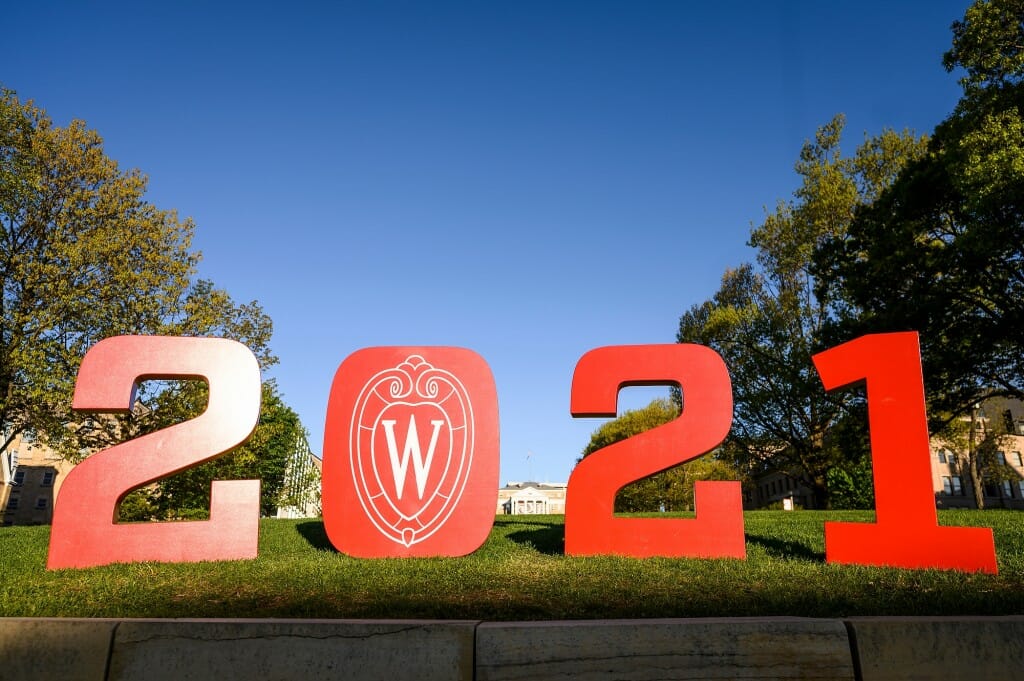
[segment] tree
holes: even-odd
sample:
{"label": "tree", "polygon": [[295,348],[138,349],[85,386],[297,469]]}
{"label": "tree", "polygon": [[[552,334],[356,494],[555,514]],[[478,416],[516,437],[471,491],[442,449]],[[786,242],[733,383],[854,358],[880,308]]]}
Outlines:
{"label": "tree", "polygon": [[46,113],[31,102],[22,103],[12,91],[0,88],[0,385],[0,454],[8,447],[16,435],[28,429],[56,451],[73,460],[139,431],[131,416],[96,419],[92,428],[68,428],[77,417],[69,411],[77,367],[88,348],[102,338],[123,334],[222,335],[240,340],[255,351],[264,368],[276,361],[268,347],[272,324],[256,302],[237,306],[226,292],[193,277],[200,255],[191,249],[193,222],[179,219],[174,211],[158,209],[144,199],[147,179],[137,170],[123,171],[104,154],[100,136],[77,119],[65,127],[55,126]]}
{"label": "tree", "polygon": [[840,449],[834,465],[826,472],[826,485],[828,490],[830,506],[834,509],[873,509],[875,504],[874,483],[867,422],[867,405],[865,400],[857,400],[847,406],[847,410],[832,429],[827,438],[829,442]]}
{"label": "tree", "polygon": [[[239,448],[224,456],[164,479],[133,493],[121,503],[120,517],[125,520],[164,519],[200,519],[209,516],[211,484],[214,480],[245,479],[261,479],[261,515],[272,516],[281,502],[285,472],[289,457],[305,432],[297,414],[284,403],[273,381],[265,381],[263,385],[259,422],[251,438]],[[198,415],[205,406],[207,393],[205,384],[197,382],[179,382],[158,394],[151,411],[143,417],[142,432],[152,432]]]}
{"label": "tree", "polygon": [[[963,69],[963,95],[954,112],[935,128],[926,153],[905,166],[892,184],[873,202],[859,211],[845,234],[833,235],[820,244],[814,258],[822,295],[842,303],[842,311],[829,335],[834,343],[869,332],[915,330],[920,332],[929,411],[934,431],[970,414],[975,405],[992,396],[1024,397],[1024,243],[1024,3],[1019,0],[976,1],[953,26],[953,46],[943,59],[946,70]],[[981,479],[971,480],[978,489]]]}
{"label": "tree", "polygon": [[976,2],[966,10],[963,20],[955,21],[951,26],[954,35],[953,46],[943,57],[943,64],[948,72],[961,67],[967,72],[959,81],[967,94],[972,95],[982,91],[1018,85],[1024,68],[1024,1],[1020,0],[991,0]]}
{"label": "tree", "polygon": [[[617,491],[614,507],[617,512],[691,511],[694,507],[694,482],[698,480],[739,480],[740,473],[725,461],[709,454],[630,484]],[[604,424],[595,431],[577,463],[587,456],[612,444],[669,422],[679,415],[679,408],[669,399],[656,399],[642,409],[626,411],[619,417]]]}
{"label": "tree", "polygon": [[855,467],[864,454],[857,440],[842,443],[828,434],[845,418],[853,397],[826,394],[812,365],[811,355],[824,348],[823,333],[833,311],[828,299],[815,293],[815,280],[811,268],[814,249],[824,239],[842,239],[856,210],[874,200],[898,173],[903,164],[921,155],[925,141],[911,134],[887,130],[877,137],[866,139],[851,158],[842,156],[840,146],[845,119],[840,115],[818,130],[814,140],[804,144],[795,168],[802,181],[791,200],[780,203],[751,234],[750,245],[757,249],[757,265],[746,264],[726,272],[715,297],[693,307],[680,318],[677,341],[707,345],[722,355],[731,371],[734,395],[734,425],[725,444],[740,466],[752,473],[779,468],[797,476],[814,494],[816,508],[830,507],[828,473],[835,468]]}

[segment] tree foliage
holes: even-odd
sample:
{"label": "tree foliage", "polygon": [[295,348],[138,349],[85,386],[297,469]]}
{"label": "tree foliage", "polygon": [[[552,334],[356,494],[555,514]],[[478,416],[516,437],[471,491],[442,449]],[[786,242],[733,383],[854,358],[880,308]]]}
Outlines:
{"label": "tree foliage", "polygon": [[1024,397],[1024,199],[1024,4],[1019,0],[976,1],[953,27],[953,47],[943,58],[947,70],[962,69],[964,93],[954,113],[936,127],[925,154],[907,165],[877,200],[861,209],[845,235],[833,235],[820,245],[815,256],[821,294],[842,302],[843,312],[831,336],[836,342],[868,332],[910,330],[920,331],[930,416],[936,429],[969,412],[973,405],[992,395]]}
{"label": "tree foliage", "polygon": [[[273,381],[263,383],[259,423],[251,438],[237,449],[226,455],[158,482],[131,494],[121,505],[120,517],[125,520],[206,518],[209,514],[211,484],[214,480],[261,479],[261,515],[272,515],[282,502],[283,482],[289,458],[304,435],[304,430],[297,414],[284,403]],[[208,393],[204,382],[177,382],[160,393],[153,402],[153,410],[141,418],[141,432],[152,432],[197,416],[205,406]]]}
{"label": "tree foliage", "polygon": [[828,299],[816,294],[812,255],[822,240],[843,238],[856,211],[879,196],[905,163],[923,153],[925,141],[908,132],[898,133],[888,130],[863,142],[852,156],[842,156],[840,145],[845,119],[840,114],[818,130],[813,141],[805,142],[795,168],[802,181],[790,201],[781,201],[751,233],[750,245],[757,249],[757,262],[726,271],[715,297],[691,308],[680,319],[677,341],[707,345],[721,354],[730,370],[734,395],[734,424],[726,443],[739,465],[753,473],[769,469],[784,469],[814,491],[816,507],[829,507],[828,470],[856,465],[864,453],[858,442],[840,442],[831,434],[847,415],[851,396],[826,394],[812,365],[811,355],[824,348],[823,333],[834,311]]}
{"label": "tree foliage", "polygon": [[943,56],[943,63],[948,72],[960,67],[967,72],[959,81],[968,94],[973,95],[976,91],[1018,84],[1024,67],[1024,0],[990,0],[985,2],[976,2],[966,10],[964,18],[952,23],[953,47]]}
{"label": "tree foliage", "polygon": [[0,89],[0,380],[0,453],[22,432],[29,429],[66,458],[75,459],[137,432],[137,424],[129,417],[96,419],[93,428],[69,428],[77,419],[69,410],[78,365],[88,348],[102,338],[124,334],[220,335],[238,339],[254,350],[264,367],[276,361],[268,349],[272,323],[256,302],[239,305],[209,281],[193,279],[200,255],[190,248],[194,225],[171,210],[160,210],[145,200],[146,178],[137,170],[122,171],[104,152],[100,136],[77,119],[65,127],[56,126],[43,110],[19,99],[11,90]]}
{"label": "tree foliage", "polygon": [[[614,507],[616,512],[690,511],[694,508],[694,482],[701,480],[738,480],[741,476],[736,469],[725,461],[713,455],[708,455],[674,467],[625,486],[617,492]],[[594,431],[579,460],[612,444],[669,422],[679,416],[679,408],[669,399],[656,399],[642,409],[628,410],[617,418],[604,424]]]}

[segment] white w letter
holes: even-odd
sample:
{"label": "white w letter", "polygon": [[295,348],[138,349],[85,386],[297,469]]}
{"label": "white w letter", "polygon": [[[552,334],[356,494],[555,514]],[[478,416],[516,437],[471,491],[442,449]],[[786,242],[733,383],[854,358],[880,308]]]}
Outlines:
{"label": "white w letter", "polygon": [[395,484],[397,499],[401,499],[403,494],[410,455],[412,456],[418,494],[418,498],[422,499],[441,426],[445,424],[443,420],[430,420],[433,429],[425,460],[423,459],[414,416],[410,416],[410,420],[405,443],[400,461],[394,428],[397,420],[382,420]]}

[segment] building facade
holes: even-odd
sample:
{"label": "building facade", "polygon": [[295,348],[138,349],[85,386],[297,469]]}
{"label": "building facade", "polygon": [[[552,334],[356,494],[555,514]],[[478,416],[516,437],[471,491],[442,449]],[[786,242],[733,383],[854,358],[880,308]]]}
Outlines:
{"label": "building facade", "polygon": [[39,442],[28,432],[17,435],[2,456],[2,481],[0,485],[0,506],[2,525],[31,525],[48,524],[52,522],[54,502],[65,477],[73,465],[57,455]]}
{"label": "building facade", "polygon": [[509,482],[498,490],[497,514],[531,515],[540,514],[564,514],[567,487],[567,483],[538,482],[529,481],[525,482]]}
{"label": "building facade", "polygon": [[811,489],[802,483],[798,477],[783,471],[769,471],[754,478],[752,484],[744,485],[743,496],[743,505],[745,510],[775,508],[784,508],[788,510],[795,508],[809,509],[814,508],[814,498]]}
{"label": "building facade", "polygon": [[[977,445],[989,440],[995,460],[987,462],[987,473],[983,488],[984,508],[1024,509],[1024,403],[1017,400],[991,399],[977,406],[972,417],[963,419],[965,432],[961,440],[968,439],[970,427],[974,429],[973,437]],[[977,508],[977,503],[972,488],[967,462],[966,445],[962,442],[955,444],[933,436],[929,441],[932,485],[937,508]],[[798,476],[781,471],[770,471],[756,477],[744,490],[744,509],[777,508],[789,503],[797,508],[814,509],[812,491],[802,484]]]}
{"label": "building facade", "polygon": [[282,487],[281,500],[282,504],[276,509],[276,518],[304,518],[319,517],[322,513],[321,491],[322,487],[322,461],[311,452],[305,433],[300,433],[293,451],[287,461]]}
{"label": "building facade", "polygon": [[[3,526],[51,524],[53,517],[53,508],[62,484],[74,465],[61,457],[26,432],[15,436],[10,446],[0,457],[0,520]],[[277,509],[277,517],[294,518],[318,517],[321,513],[320,493],[322,465],[320,459],[313,455],[304,436],[300,436],[300,441],[287,462],[282,500],[285,504]]]}
{"label": "building facade", "polygon": [[[1024,509],[1024,404],[1017,400],[988,400],[977,407],[971,417],[963,421],[968,431],[960,440],[970,436],[970,428],[974,429],[973,438],[977,444],[990,441],[989,449],[995,459],[986,462],[987,473],[982,484],[984,508]],[[973,490],[963,443],[958,446],[937,438],[932,438],[932,481],[938,508],[976,508],[977,504]]]}

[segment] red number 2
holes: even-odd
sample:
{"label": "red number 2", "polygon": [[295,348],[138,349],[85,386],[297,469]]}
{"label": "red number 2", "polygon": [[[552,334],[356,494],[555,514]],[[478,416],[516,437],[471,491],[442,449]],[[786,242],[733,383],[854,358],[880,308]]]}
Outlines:
{"label": "red number 2", "polygon": [[917,332],[867,335],[815,355],[813,360],[827,390],[837,389],[863,379],[867,385],[867,399],[876,505],[876,524],[827,522],[825,526],[826,561],[836,563],[878,565],[909,568],[938,568],[997,573],[997,568],[992,531],[988,528],[938,527],[931,475],[929,444],[920,353]]}
{"label": "red number 2", "polygon": [[697,481],[695,489],[696,519],[614,518],[613,507],[616,492],[627,484],[702,455],[717,446],[727,435],[732,419],[732,392],[728,372],[720,356],[709,348],[690,344],[616,346],[593,349],[579,360],[574,373],[571,392],[571,415],[615,417],[619,389],[632,385],[679,384],[684,394],[684,409],[680,416],[671,422],[598,451],[583,459],[572,471],[566,496],[565,549],[567,555],[615,554],[639,557],[722,557],[745,558],[745,550],[740,481]]}
{"label": "red number 2", "polygon": [[72,408],[92,412],[125,412],[131,409],[136,383],[144,379],[204,378],[209,386],[209,403],[205,412],[194,419],[121,444],[90,456],[68,474],[55,504],[47,568],[52,569],[95,566],[117,562],[147,561],[184,562],[254,558],[257,553],[260,480],[214,481],[209,521],[123,524],[115,523],[116,505],[128,491],[192,467],[230,451],[248,438],[257,423],[261,396],[259,365],[250,350],[241,344],[227,339],[124,336],[105,339],[90,349],[81,363]]}

